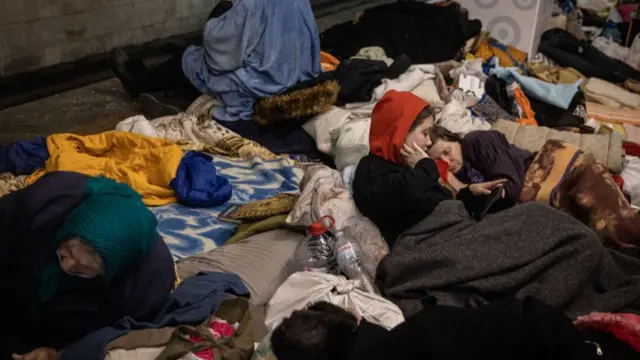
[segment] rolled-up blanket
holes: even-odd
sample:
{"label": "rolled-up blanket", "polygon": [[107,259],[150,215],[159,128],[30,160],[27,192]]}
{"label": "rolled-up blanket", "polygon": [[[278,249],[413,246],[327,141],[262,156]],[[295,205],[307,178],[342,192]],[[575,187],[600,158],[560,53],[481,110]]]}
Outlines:
{"label": "rolled-up blanket", "polygon": [[624,154],[621,137],[617,133],[606,134],[581,134],[565,131],[559,131],[544,127],[537,127],[525,126],[509,121],[503,120],[499,120],[492,126],[492,130],[497,130],[504,134],[509,142],[521,148],[533,152],[539,152],[549,139],[559,140],[574,145],[578,147],[587,154],[591,154],[599,161],[605,165],[612,173],[618,173],[622,171],[622,166]]}

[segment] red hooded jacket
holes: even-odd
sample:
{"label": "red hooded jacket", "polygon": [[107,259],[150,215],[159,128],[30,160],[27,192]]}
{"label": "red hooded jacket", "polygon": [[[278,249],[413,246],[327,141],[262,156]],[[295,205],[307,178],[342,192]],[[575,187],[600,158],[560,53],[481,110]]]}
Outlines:
{"label": "red hooded jacket", "polygon": [[[425,158],[417,162],[413,168],[407,166],[400,152],[409,129],[421,111],[430,104],[410,93],[390,91],[378,102],[373,111],[370,132],[370,154],[363,158],[357,166],[353,184],[353,197],[359,211],[374,222],[391,248],[401,233],[417,223],[433,212],[440,202],[454,199],[453,193],[443,181],[448,171],[447,164],[439,161],[439,165],[430,158]],[[459,193],[470,193],[464,190]]]}
{"label": "red hooded jacket", "polygon": [[[381,100],[377,103],[373,110],[369,138],[371,154],[379,156],[390,162],[400,165],[405,165],[405,161],[400,152],[410,128],[416,119],[419,113],[430,104],[417,96],[409,92],[400,92],[392,90],[385,94]],[[448,172],[448,164],[440,160],[435,161],[442,179],[446,180]]]}

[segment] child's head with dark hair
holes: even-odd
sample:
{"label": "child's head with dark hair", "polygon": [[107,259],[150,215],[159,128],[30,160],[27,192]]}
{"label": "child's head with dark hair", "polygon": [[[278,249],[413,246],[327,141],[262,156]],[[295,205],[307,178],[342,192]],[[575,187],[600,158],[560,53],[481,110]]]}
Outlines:
{"label": "child's head with dark hair", "polygon": [[428,154],[433,160],[437,159],[442,160],[449,164],[450,171],[455,173],[461,170],[463,166],[462,139],[458,134],[452,132],[441,126],[437,125],[430,129],[431,146],[429,147]]}
{"label": "child's head with dark hair", "polygon": [[281,324],[274,330],[271,336],[271,343],[274,354],[280,360],[343,360],[347,359],[355,338],[358,325],[358,320],[354,314],[335,305],[325,302],[319,302],[303,310],[294,311],[291,316],[283,320]]}
{"label": "child's head with dark hair", "polygon": [[431,140],[429,134],[434,122],[434,112],[432,106],[427,106],[418,114],[409,129],[404,143],[410,146],[415,144],[426,151],[431,144]]}
{"label": "child's head with dark hair", "polygon": [[429,128],[433,127],[434,113],[433,109],[431,106],[427,106],[417,115],[413,123],[409,129],[409,133],[410,132],[414,130],[418,127],[423,124],[428,120],[430,120],[429,124]]}
{"label": "child's head with dark hair", "polygon": [[444,127],[437,125],[430,128],[430,133],[431,139],[434,144],[439,140],[441,140],[453,142],[457,142],[461,143],[462,139],[460,135],[450,131]]}

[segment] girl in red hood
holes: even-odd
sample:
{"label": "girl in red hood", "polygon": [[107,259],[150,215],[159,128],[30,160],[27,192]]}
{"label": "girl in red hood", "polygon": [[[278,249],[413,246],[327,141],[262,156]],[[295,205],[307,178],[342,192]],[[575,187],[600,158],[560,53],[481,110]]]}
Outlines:
{"label": "girl in red hood", "polygon": [[473,184],[460,190],[456,197],[451,187],[447,185],[448,165],[445,161],[433,161],[425,151],[432,145],[429,134],[434,121],[433,110],[427,102],[408,92],[399,92],[391,90],[376,105],[373,111],[369,138],[370,144],[370,153],[360,161],[357,167],[353,184],[355,202],[360,212],[374,222],[379,228],[391,249],[397,236],[433,212],[440,202],[456,198],[463,201],[467,210],[472,213],[475,208],[484,204],[485,199],[477,198],[489,194],[493,188],[502,186],[503,180]]}

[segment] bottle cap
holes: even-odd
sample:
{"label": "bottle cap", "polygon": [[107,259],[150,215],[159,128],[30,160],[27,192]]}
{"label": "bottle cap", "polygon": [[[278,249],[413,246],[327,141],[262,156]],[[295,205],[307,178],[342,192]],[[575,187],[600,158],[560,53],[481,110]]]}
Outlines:
{"label": "bottle cap", "polygon": [[312,235],[320,235],[324,233],[325,232],[325,228],[321,221],[317,221],[319,222],[314,222],[309,228],[309,233]]}
{"label": "bottle cap", "polygon": [[[327,216],[322,217],[319,221],[312,223],[308,230],[309,234],[314,235],[320,235],[324,233],[328,230],[334,225],[335,221],[333,217],[327,215]],[[324,219],[330,219],[330,225],[326,226],[324,224]]]}

